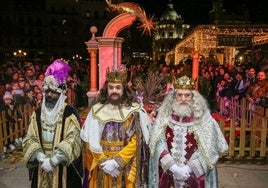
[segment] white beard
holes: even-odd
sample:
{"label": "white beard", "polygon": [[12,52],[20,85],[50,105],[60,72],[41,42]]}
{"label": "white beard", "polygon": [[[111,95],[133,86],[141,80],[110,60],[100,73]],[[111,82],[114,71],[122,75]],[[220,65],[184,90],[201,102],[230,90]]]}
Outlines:
{"label": "white beard", "polygon": [[187,104],[183,103],[185,104],[181,104],[177,102],[176,102],[172,104],[172,109],[175,114],[181,117],[190,117],[192,114],[192,108],[191,108],[189,103]]}

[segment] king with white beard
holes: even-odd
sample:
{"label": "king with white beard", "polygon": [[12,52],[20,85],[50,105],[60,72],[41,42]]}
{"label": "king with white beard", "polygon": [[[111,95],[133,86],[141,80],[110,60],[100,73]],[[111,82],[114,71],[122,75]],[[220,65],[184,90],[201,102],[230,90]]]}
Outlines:
{"label": "king with white beard", "polygon": [[173,77],[173,83],[175,90],[167,95],[161,106],[158,110],[157,118],[150,132],[150,139],[149,143],[150,149],[149,180],[151,188],[162,187],[172,187],[209,188],[213,188],[217,187],[217,179],[216,164],[221,155],[228,151],[228,146],[226,141],[217,122],[212,117],[206,101],[195,89],[195,80],[185,76],[178,78]]}

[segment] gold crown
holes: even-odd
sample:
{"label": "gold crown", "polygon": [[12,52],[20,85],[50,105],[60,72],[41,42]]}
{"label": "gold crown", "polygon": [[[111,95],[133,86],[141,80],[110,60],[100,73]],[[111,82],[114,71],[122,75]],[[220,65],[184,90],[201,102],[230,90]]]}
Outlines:
{"label": "gold crown", "polygon": [[185,75],[181,77],[177,78],[173,75],[172,80],[173,84],[175,89],[187,89],[194,90],[196,85],[196,80],[188,77],[188,76]]}
{"label": "gold crown", "polygon": [[116,69],[117,68],[112,68],[112,70],[109,69],[111,68],[107,68],[106,74],[106,78],[108,82],[115,83],[122,83],[126,82],[127,78],[127,72],[126,68],[121,66],[122,67],[120,67]]}

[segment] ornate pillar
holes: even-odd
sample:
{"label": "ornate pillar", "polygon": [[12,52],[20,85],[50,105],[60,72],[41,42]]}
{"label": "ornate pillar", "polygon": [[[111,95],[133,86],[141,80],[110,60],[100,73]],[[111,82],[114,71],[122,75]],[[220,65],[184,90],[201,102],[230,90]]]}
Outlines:
{"label": "ornate pillar", "polygon": [[98,46],[98,42],[95,37],[95,33],[97,32],[97,28],[94,26],[93,25],[90,29],[90,31],[92,34],[92,36],[90,40],[84,43],[87,45],[87,49],[90,56],[89,60],[90,66],[89,70],[90,68],[89,85],[89,90],[87,94],[88,98],[88,101],[89,107],[97,95],[98,88],[97,90],[97,62]]}
{"label": "ornate pillar", "polygon": [[88,50],[90,54],[90,81],[89,86],[90,84],[90,91],[95,92],[97,91],[97,57],[98,49],[88,49]]}

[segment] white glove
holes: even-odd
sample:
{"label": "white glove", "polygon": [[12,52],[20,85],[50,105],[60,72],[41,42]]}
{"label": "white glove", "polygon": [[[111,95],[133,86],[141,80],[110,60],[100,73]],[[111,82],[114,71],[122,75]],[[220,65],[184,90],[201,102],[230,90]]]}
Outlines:
{"label": "white glove", "polygon": [[116,177],[119,176],[120,172],[118,169],[115,169],[115,170],[110,173],[109,173],[112,177]]}
{"label": "white glove", "polygon": [[41,168],[46,172],[53,172],[53,167],[50,162],[50,158],[47,158],[43,159],[43,164],[42,162]]}
{"label": "white glove", "polygon": [[105,172],[110,174],[111,176],[116,177],[119,175],[119,172],[117,168],[119,167],[119,166],[115,160],[113,159],[109,160],[108,160],[101,164],[102,168],[104,171]]}
{"label": "white glove", "polygon": [[181,181],[184,181],[188,179],[190,175],[189,174],[184,168],[178,166],[178,165],[175,164],[171,166],[169,170],[173,173],[174,179]]}
{"label": "white glove", "polygon": [[183,168],[190,177],[190,173],[192,172],[191,168],[187,165],[186,164]]}

